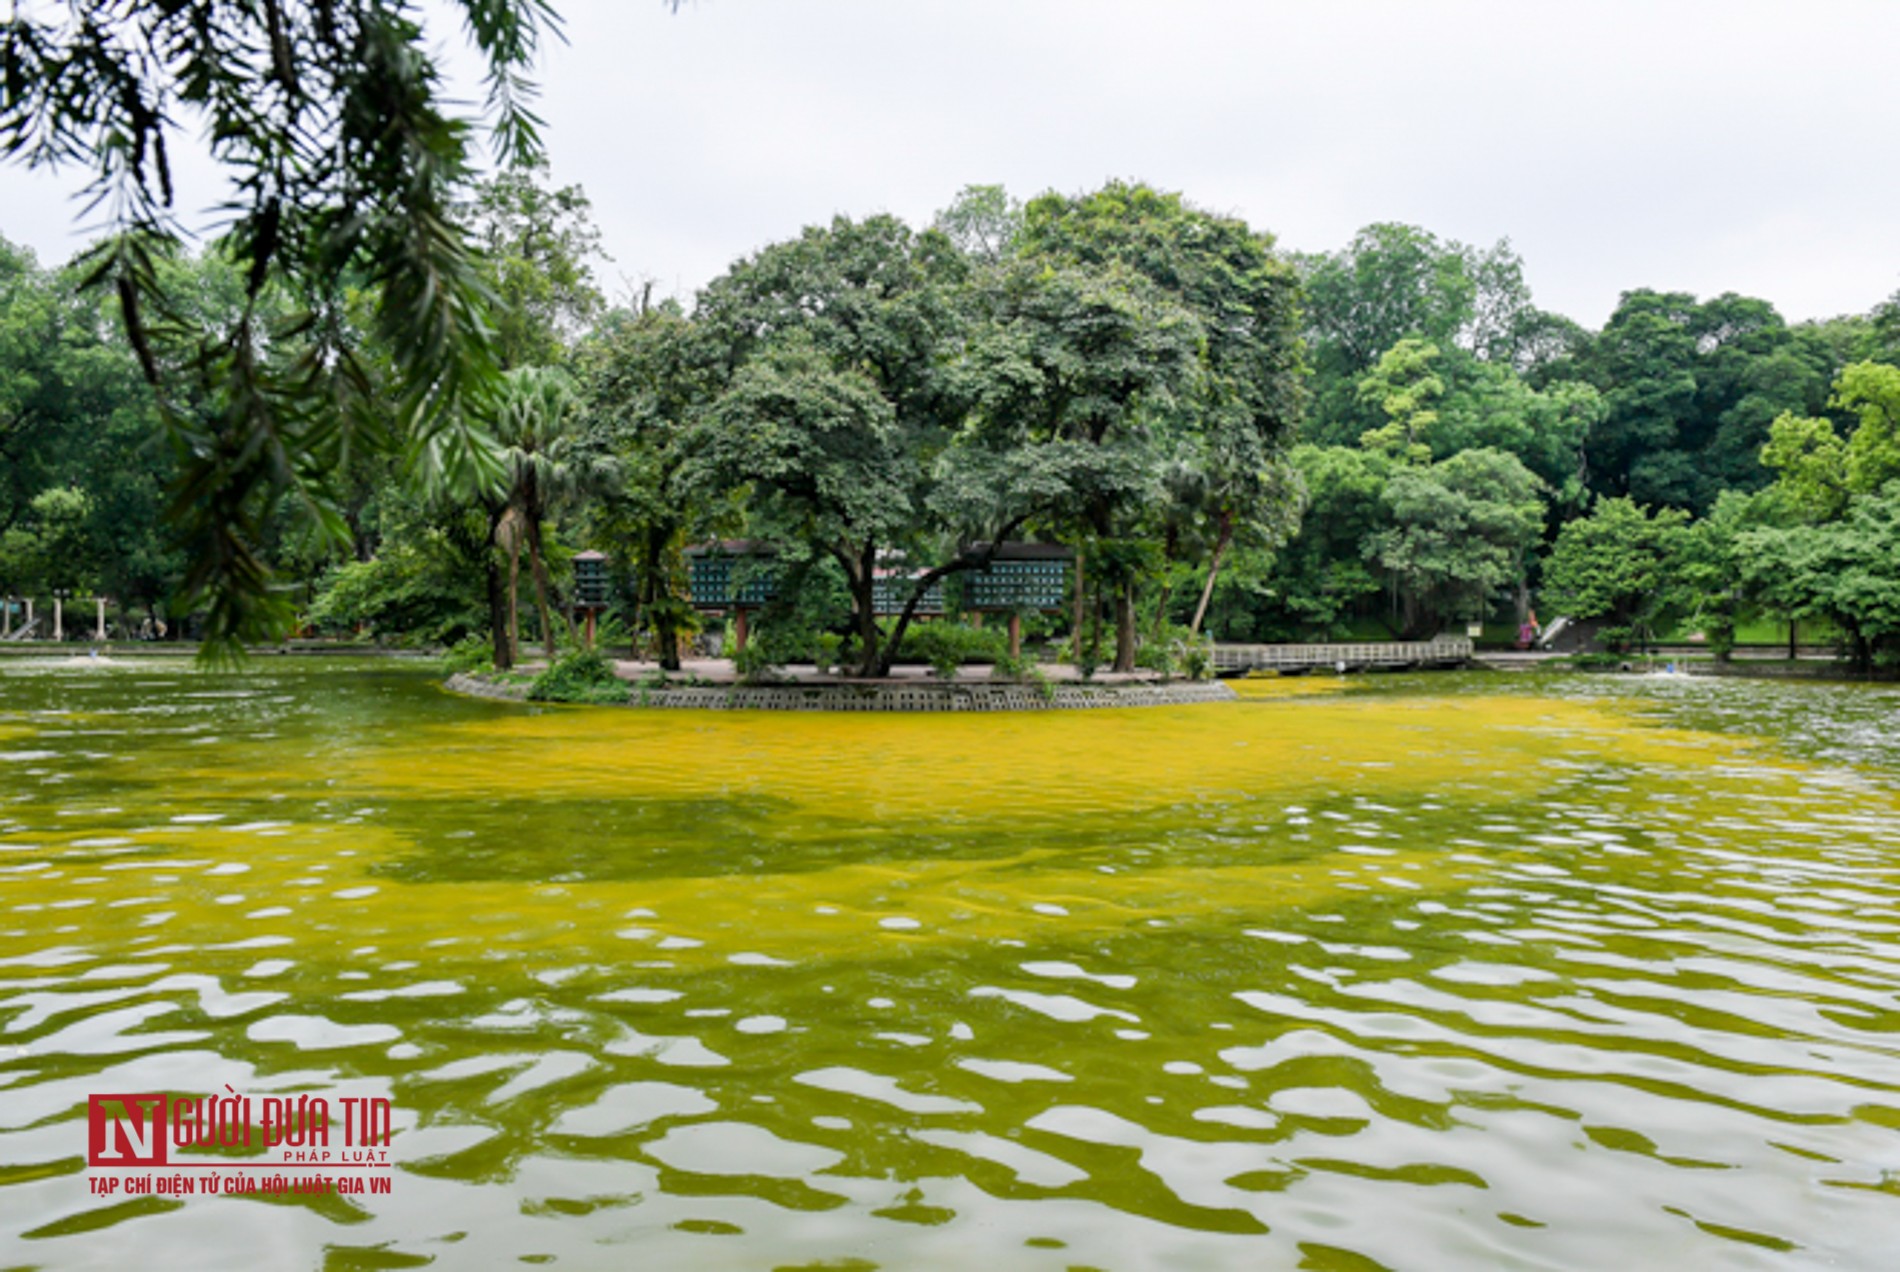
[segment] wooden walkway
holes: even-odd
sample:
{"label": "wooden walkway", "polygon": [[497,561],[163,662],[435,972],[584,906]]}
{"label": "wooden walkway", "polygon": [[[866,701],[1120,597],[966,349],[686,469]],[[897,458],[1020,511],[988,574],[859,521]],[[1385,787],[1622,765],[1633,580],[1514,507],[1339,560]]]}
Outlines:
{"label": "wooden walkway", "polygon": [[1440,638],[1425,642],[1362,642],[1331,644],[1215,644],[1214,665],[1217,674],[1237,674],[1253,670],[1301,671],[1312,670],[1338,670],[1343,663],[1346,670],[1388,669],[1461,666],[1472,659],[1474,643],[1468,638]]}

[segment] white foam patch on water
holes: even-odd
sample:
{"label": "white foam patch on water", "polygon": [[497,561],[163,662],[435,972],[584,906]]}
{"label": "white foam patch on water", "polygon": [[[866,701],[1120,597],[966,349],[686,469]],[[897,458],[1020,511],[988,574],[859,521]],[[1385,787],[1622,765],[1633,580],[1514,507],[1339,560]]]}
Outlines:
{"label": "white foam patch on water", "polygon": [[751,952],[742,952],[731,955],[728,960],[732,964],[744,966],[775,967],[790,967],[796,965],[791,961],[778,958],[763,953]]}
{"label": "white foam patch on water", "polygon": [[975,1058],[965,1058],[956,1061],[957,1067],[993,1080],[1011,1083],[1032,1082],[1073,1082],[1071,1075],[1050,1067],[1033,1063]]}
{"label": "white foam patch on water", "polygon": [[921,922],[913,918],[898,916],[884,918],[879,921],[879,926],[889,930],[917,930],[923,926]]}
{"label": "white foam patch on water", "polygon": [[1459,983],[1501,986],[1507,986],[1527,983],[1555,981],[1559,979],[1554,973],[1527,967],[1475,961],[1464,961],[1431,970],[1426,974],[1433,978]]}
{"label": "white foam patch on water", "polygon": [[1010,1170],[1024,1183],[1045,1188],[1061,1188],[1088,1178],[1086,1172],[1056,1157],[1026,1147],[1019,1143],[984,1133],[930,1128],[910,1131],[910,1138],[1001,1165]]}
{"label": "white foam patch on water", "polygon": [[594,996],[594,1001],[657,1004],[678,1000],[684,996],[682,992],[668,989],[644,987],[630,987],[600,994]]}
{"label": "white foam patch on water", "polygon": [[782,1017],[770,1015],[745,1017],[736,1022],[734,1027],[738,1032],[748,1034],[768,1034],[782,1032],[787,1028],[787,1021]]}
{"label": "white foam patch on water", "polygon": [[393,1026],[382,1024],[346,1025],[313,1015],[277,1015],[255,1022],[247,1029],[247,1038],[259,1042],[288,1042],[301,1051],[336,1050],[392,1042],[401,1037],[400,1031]]}
{"label": "white foam patch on water", "polygon": [[761,1127],[746,1123],[725,1121],[699,1123],[670,1129],[665,1135],[645,1146],[647,1153],[669,1167],[693,1173],[717,1175],[756,1175],[797,1179],[843,1162],[844,1154],[819,1145],[784,1139]]}
{"label": "white foam patch on water", "polygon": [[1271,1130],[1280,1124],[1280,1117],[1266,1110],[1240,1105],[1210,1106],[1195,1110],[1192,1116],[1196,1121],[1210,1122],[1250,1129]]}
{"label": "white foam patch on water", "polygon": [[571,1051],[554,1051],[536,1058],[533,1063],[512,1078],[488,1097],[488,1104],[499,1105],[523,1095],[566,1080],[597,1066],[593,1058],[583,1053]]}
{"label": "white foam patch on water", "polygon": [[1068,1023],[1081,1022],[1103,1016],[1139,1023],[1139,1017],[1126,1011],[1099,1006],[1070,995],[1045,994],[993,986],[979,986],[969,991],[970,996],[978,998],[995,997],[1052,1019]]}
{"label": "white foam patch on water", "polygon": [[395,999],[407,999],[455,996],[466,992],[465,987],[458,982],[442,980],[417,983],[393,989],[363,990],[338,995],[343,1000],[367,1002],[380,1002]]}
{"label": "white foam patch on water", "polygon": [[1133,975],[1106,973],[1091,973],[1075,963],[1059,961],[1032,961],[1020,964],[1022,970],[1034,975],[1050,978],[1082,979],[1117,989],[1132,989],[1138,982]]}
{"label": "white foam patch on water", "polygon": [[622,1035],[602,1048],[607,1054],[648,1057],[660,1064],[672,1067],[705,1068],[728,1066],[731,1062],[728,1058],[714,1051],[695,1038],[670,1036],[650,1036],[628,1028]]}
{"label": "white foam patch on water", "polygon": [[795,1075],[793,1081],[803,1085],[878,1102],[915,1114],[960,1113],[977,1113],[982,1111],[980,1105],[950,1097],[907,1091],[894,1078],[844,1066],[829,1066]]}
{"label": "white foam patch on water", "polygon": [[657,1081],[636,1081],[611,1087],[591,1104],[565,1110],[550,1127],[552,1133],[578,1137],[604,1137],[625,1134],[667,1117],[698,1116],[717,1111],[717,1103],[693,1088]]}

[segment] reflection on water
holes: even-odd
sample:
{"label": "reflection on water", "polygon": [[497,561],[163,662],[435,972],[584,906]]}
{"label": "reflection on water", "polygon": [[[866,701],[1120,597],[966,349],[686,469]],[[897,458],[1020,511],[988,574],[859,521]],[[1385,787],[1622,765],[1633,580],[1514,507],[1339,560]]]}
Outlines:
{"label": "reflection on water", "polygon": [[[0,1255],[39,1266],[493,1267],[517,1261],[665,1268],[1695,1267],[1888,1266],[1900,1225],[1900,697],[1865,687],[1461,676],[1254,686],[1240,703],[1173,709],[961,718],[542,710],[456,700],[408,669],[271,667],[239,681],[125,663],[111,667],[0,665]],[[213,1090],[352,1089],[395,1100],[399,1170],[389,1197],[105,1199],[87,1193],[83,1112],[88,1091]]]}

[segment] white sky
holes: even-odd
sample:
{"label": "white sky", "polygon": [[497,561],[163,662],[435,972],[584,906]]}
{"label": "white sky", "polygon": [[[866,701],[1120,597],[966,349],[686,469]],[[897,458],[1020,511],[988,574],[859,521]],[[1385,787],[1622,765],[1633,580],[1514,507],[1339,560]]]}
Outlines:
{"label": "white sky", "polygon": [[[1900,105],[1900,6],[1884,0],[1571,2],[1460,0],[690,0],[674,15],[658,0],[559,0],[570,43],[548,48],[542,105],[555,180],[585,186],[612,262],[601,271],[611,293],[650,276],[660,292],[689,294],[741,255],[836,213],[894,212],[920,225],[967,183],[1003,183],[1016,195],[1091,189],[1112,176],[1142,179],[1273,232],[1285,248],[1330,251],[1373,220],[1411,221],[1444,237],[1485,244],[1507,235],[1525,259],[1537,302],[1595,327],[1631,286],[1764,296],[1792,320],[1865,310],[1900,287],[1900,170],[1890,152]],[[81,242],[65,192],[78,183],[0,168],[0,232],[57,261]],[[186,166],[186,207],[215,203],[217,187],[204,166]]]}

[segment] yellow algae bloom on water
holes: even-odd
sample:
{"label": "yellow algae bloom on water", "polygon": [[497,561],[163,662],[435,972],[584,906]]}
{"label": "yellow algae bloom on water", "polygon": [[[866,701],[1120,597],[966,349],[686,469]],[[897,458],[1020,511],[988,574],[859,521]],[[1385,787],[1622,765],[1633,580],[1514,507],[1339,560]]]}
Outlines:
{"label": "yellow algae bloom on water", "polygon": [[[1609,1258],[1741,1266],[1773,1250],[1850,1267],[1891,1220],[1891,1165],[1880,1154],[1900,1119],[1898,802],[1883,690],[1460,676],[1243,681],[1234,703],[1124,710],[908,715],[531,708],[448,697],[424,673],[378,666],[276,669],[237,680],[131,665],[89,673],[0,669],[0,1001],[11,1138],[0,1204],[23,1216],[28,1258],[56,1265],[175,1255],[266,1211],[294,1262],[615,1260],[632,1255],[657,1267],[1599,1266]],[[367,1090],[396,1110],[392,1191],[265,1207],[222,1198],[110,1201],[89,1191],[83,1144],[89,1091],[206,1093]]]}

